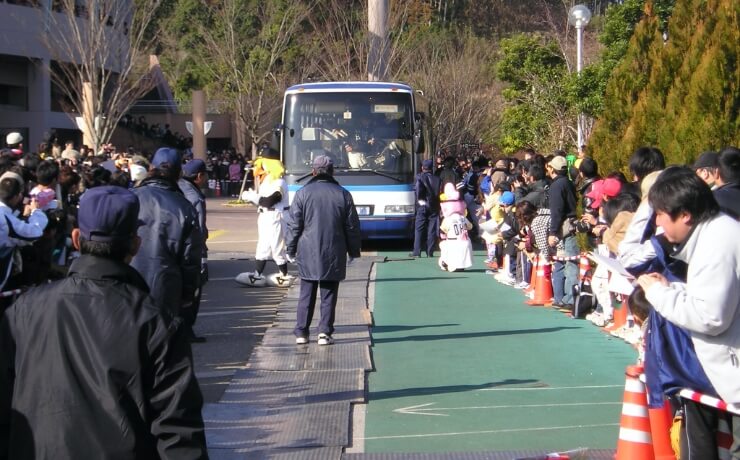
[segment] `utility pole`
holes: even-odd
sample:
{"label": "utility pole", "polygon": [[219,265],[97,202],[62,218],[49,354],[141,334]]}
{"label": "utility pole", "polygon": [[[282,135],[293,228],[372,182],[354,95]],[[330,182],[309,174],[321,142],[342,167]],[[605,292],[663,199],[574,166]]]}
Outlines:
{"label": "utility pole", "polygon": [[192,144],[193,157],[204,160],[206,159],[206,145],[205,126],[206,110],[206,98],[203,90],[196,90],[192,92],[192,130],[193,146]]}
{"label": "utility pole", "polygon": [[368,0],[368,26],[369,38],[368,69],[368,81],[383,81],[387,80],[387,59],[388,37],[388,0]]}

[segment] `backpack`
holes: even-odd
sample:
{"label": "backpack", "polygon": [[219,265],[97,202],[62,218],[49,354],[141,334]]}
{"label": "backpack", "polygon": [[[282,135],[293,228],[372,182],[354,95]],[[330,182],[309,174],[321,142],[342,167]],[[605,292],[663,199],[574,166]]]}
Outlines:
{"label": "backpack", "polygon": [[573,286],[573,309],[572,314],[573,318],[583,318],[590,312],[596,308],[597,302],[592,290],[590,276],[584,276],[582,280]]}

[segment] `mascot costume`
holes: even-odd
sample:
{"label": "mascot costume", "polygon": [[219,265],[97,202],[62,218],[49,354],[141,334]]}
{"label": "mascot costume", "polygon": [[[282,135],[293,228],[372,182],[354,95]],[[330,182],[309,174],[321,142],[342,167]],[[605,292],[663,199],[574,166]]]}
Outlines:
{"label": "mascot costume", "polygon": [[440,227],[442,240],[440,244],[440,252],[439,265],[441,269],[452,272],[473,266],[472,255],[472,244],[467,232],[472,228],[472,223],[465,217],[466,207],[465,201],[461,200],[459,192],[452,183],[447,183],[440,198],[440,204],[443,217]]}
{"label": "mascot costume", "polygon": [[[254,173],[255,179],[259,184],[259,193],[251,189],[244,192],[241,198],[258,206],[258,238],[255,257],[256,261],[255,271],[240,273],[235,279],[239,284],[255,287],[261,287],[267,284],[279,287],[288,287],[293,277],[289,275],[287,269],[286,244],[288,196],[287,185],[283,177],[284,173],[284,168],[278,157],[278,153],[273,148],[265,147],[260,158],[254,162]],[[278,265],[279,273],[265,276],[263,274],[266,264],[271,258]]]}

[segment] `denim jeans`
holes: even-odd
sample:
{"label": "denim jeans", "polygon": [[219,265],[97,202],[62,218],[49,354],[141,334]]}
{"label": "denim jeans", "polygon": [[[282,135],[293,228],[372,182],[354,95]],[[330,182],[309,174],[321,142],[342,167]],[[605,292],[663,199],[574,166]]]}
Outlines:
{"label": "denim jeans", "polygon": [[[573,304],[573,286],[578,282],[577,278],[578,274],[578,260],[566,261],[568,262],[557,261],[553,263],[552,279],[553,291],[553,299],[555,303],[566,304]],[[570,257],[578,255],[579,251],[577,240],[574,234],[563,239],[565,257]]]}

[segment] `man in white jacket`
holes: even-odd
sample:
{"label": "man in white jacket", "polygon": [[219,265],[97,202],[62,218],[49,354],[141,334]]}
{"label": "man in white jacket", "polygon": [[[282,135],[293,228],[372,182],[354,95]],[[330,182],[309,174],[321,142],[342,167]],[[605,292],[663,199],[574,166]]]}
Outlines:
{"label": "man in white jacket", "polygon": [[[644,288],[647,298],[656,310],[669,321],[689,331],[699,361],[717,393],[740,414],[740,245],[736,239],[740,231],[740,222],[722,213],[708,186],[688,167],[672,167],[665,170],[658,178],[649,193],[649,203],[656,213],[656,224],[661,227],[667,240],[676,245],[673,257],[688,263],[687,283],[669,283],[662,275],[651,273],[640,276],[637,281]],[[693,401],[686,401],[684,405],[687,457],[682,450],[682,458],[694,459],[705,458],[714,440],[706,433],[713,433],[718,415],[716,411]],[[740,416],[733,416],[734,455],[740,454]]]}

